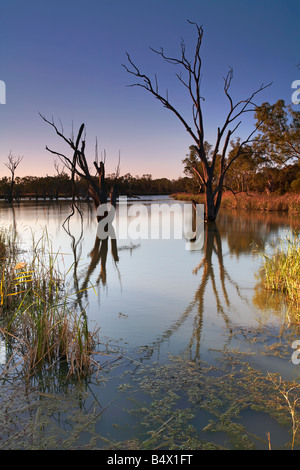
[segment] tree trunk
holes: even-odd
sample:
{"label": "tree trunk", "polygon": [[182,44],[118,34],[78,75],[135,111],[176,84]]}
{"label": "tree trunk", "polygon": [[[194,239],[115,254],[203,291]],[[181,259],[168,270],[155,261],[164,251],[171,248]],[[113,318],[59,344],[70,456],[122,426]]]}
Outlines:
{"label": "tree trunk", "polygon": [[[187,21],[196,27],[197,31],[196,47],[193,61],[187,57],[185,43],[181,40],[181,53],[179,57],[171,57],[165,54],[163,48],[159,50],[151,49],[168,63],[174,64],[181,67],[185,75],[185,79],[180,72],[176,74],[180,82],[187,88],[192,107],[193,121],[191,125],[171,103],[168,97],[168,93],[164,96],[160,94],[157,79],[154,84],[150,78],[141,72],[131,59],[127,52],[127,58],[131,67],[124,66],[127,72],[138,78],[139,82],[132,85],[141,87],[154,96],[160,103],[177,117],[194,142],[195,162],[194,172],[198,175],[200,182],[205,186],[206,198],[206,221],[215,221],[221,204],[222,185],[219,185],[215,195],[212,185],[213,178],[218,176],[215,168],[219,159],[222,178],[235,160],[242,155],[242,147],[250,142],[253,134],[258,130],[259,123],[245,140],[239,143],[236,153],[228,161],[227,156],[228,146],[233,135],[241,122],[241,116],[253,110],[253,100],[256,95],[270,85],[262,85],[247,98],[234,104],[229,92],[233,74],[231,67],[224,79],[224,92],[230,103],[229,109],[223,125],[218,128],[216,141],[214,147],[204,141],[204,125],[202,111],[202,97],[200,91],[202,74],[201,70],[202,62],[200,51],[203,35],[203,28],[195,23]],[[203,176],[198,172],[197,167],[198,160],[203,164]]]}
{"label": "tree trunk", "polygon": [[214,222],[216,219],[218,212],[218,207],[216,207],[214,193],[213,195],[213,190],[212,186],[209,182],[206,186],[205,191],[205,220],[209,222]]}
{"label": "tree trunk", "polygon": [[[85,154],[85,142],[82,137],[84,127],[84,123],[80,127],[76,140],[68,139],[60,132],[54,122],[48,121],[45,117],[41,115],[42,119],[53,127],[58,135],[70,146],[73,151],[73,159],[50,149],[46,145],[46,149],[60,158],[71,172],[72,182],[72,189],[73,193],[72,198],[74,204],[75,192],[75,177],[83,178],[88,184],[88,194],[92,199],[96,209],[102,205],[107,204],[108,196],[109,195],[112,206],[116,207],[117,190],[113,184],[110,193],[107,190],[105,178],[105,165],[102,160],[98,166],[98,158],[94,163],[97,173],[98,181],[91,175]],[[106,217],[107,213],[106,210],[103,216],[97,216],[98,221]]]}

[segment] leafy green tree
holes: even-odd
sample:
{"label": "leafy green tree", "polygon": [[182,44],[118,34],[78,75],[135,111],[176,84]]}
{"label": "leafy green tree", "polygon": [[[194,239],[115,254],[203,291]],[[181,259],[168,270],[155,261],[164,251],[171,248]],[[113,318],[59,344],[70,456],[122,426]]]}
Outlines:
{"label": "leafy green tree", "polygon": [[[261,152],[255,150],[251,144],[248,144],[243,146],[242,150],[240,152],[240,158],[234,161],[230,169],[227,174],[225,184],[226,189],[242,192],[248,192],[254,189],[256,185],[256,178],[259,171],[265,163],[265,159]],[[236,141],[231,141],[231,148],[228,154],[228,160],[230,161],[236,154],[240,146],[240,137]]]}
{"label": "leafy green tree", "polygon": [[300,162],[300,111],[296,111],[290,106],[286,106],[285,101],[281,99],[272,105],[266,102],[256,109],[255,116],[256,120],[261,123],[259,130],[259,134],[256,139],[255,147],[264,153],[267,158],[276,164],[282,165],[296,161]]}
{"label": "leafy green tree", "polygon": [[[204,186],[202,182],[204,178],[203,166],[199,157],[199,154],[195,145],[191,145],[189,148],[190,152],[182,162],[184,165],[184,173],[193,179],[193,193],[199,193],[204,191]],[[204,141],[203,145],[208,159],[211,163],[213,156],[213,152],[212,145],[205,141]]]}

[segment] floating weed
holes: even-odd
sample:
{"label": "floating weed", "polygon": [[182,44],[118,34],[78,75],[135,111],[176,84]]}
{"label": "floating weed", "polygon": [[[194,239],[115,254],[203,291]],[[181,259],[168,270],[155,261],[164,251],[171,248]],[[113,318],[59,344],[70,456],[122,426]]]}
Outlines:
{"label": "floating weed", "polygon": [[[84,434],[92,440],[94,433],[94,420],[107,409],[99,409],[99,405],[96,401],[87,411],[84,405],[89,396],[83,382],[77,382],[62,389],[55,388],[51,393],[41,392],[38,387],[21,381],[12,383],[7,381],[1,386],[0,400],[1,404],[0,411],[0,427],[1,431],[0,450],[12,450],[77,449],[80,435]],[[62,418],[67,415],[67,423],[62,426]]]}
{"label": "floating weed", "polygon": [[[299,436],[300,410],[298,403],[300,384],[282,380],[278,374],[265,374],[254,367],[251,363],[253,355],[235,350],[220,351],[220,357],[214,366],[180,357],[170,357],[168,363],[164,365],[154,364],[142,369],[140,376],[136,373],[133,380],[136,384],[136,394],[151,398],[140,407],[137,402],[130,413],[134,415],[140,424],[140,437],[136,449],[242,449],[246,450],[259,448],[264,449],[272,448],[272,429],[267,427],[272,421],[283,430],[287,440],[283,440],[279,448],[294,448],[300,444]],[[249,413],[257,418],[257,433],[250,432],[244,419]],[[123,448],[124,442],[112,443],[110,448]],[[288,436],[288,430],[292,431],[290,442]]]}
{"label": "floating weed", "polygon": [[268,375],[276,388],[286,401],[289,410],[292,423],[292,436],[291,449],[293,450],[295,445],[295,441],[300,424],[300,415],[298,403],[300,398],[299,393],[299,384],[295,383],[291,384],[282,383],[282,379],[274,374],[268,374]]}

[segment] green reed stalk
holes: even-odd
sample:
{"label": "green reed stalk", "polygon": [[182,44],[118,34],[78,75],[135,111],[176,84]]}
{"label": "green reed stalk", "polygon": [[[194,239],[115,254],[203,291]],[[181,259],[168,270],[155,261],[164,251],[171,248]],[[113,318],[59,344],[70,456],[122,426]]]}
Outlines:
{"label": "green reed stalk", "polygon": [[[64,277],[59,270],[59,254],[53,252],[49,236],[45,231],[38,241],[33,240],[32,255],[20,261],[16,253],[1,259],[0,268],[0,296],[1,304],[0,309],[1,333],[9,339],[14,338],[14,353],[23,359],[23,367],[31,374],[37,367],[50,366],[63,359],[68,363],[70,375],[85,375],[91,372],[92,356],[97,331],[91,333],[88,328],[85,312],[78,313],[71,304],[69,296],[64,287]],[[9,240],[7,240],[5,248],[9,247]]]}
{"label": "green reed stalk", "polygon": [[265,287],[271,290],[281,291],[285,293],[287,298],[297,306],[300,306],[300,236],[298,232],[293,232],[291,235],[280,240],[279,247],[275,248],[273,254],[269,256],[265,253],[262,254],[263,263],[260,272],[261,281]]}

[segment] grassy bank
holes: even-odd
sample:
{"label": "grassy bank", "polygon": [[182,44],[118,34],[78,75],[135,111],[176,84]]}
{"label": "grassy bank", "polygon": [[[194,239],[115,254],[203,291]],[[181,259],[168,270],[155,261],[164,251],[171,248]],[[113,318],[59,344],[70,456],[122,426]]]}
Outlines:
{"label": "grassy bank", "polygon": [[[248,195],[244,193],[234,194],[228,191],[223,193],[222,202],[222,208],[246,210],[275,211],[285,212],[291,214],[300,214],[300,194],[287,193],[283,195],[269,194],[264,194],[252,193]],[[172,194],[171,197],[177,200],[184,201],[188,201],[193,200],[198,203],[204,203],[204,195],[195,195],[184,193],[180,193],[176,194]]]}
{"label": "grassy bank", "polygon": [[59,271],[59,253],[53,253],[50,241],[46,232],[37,242],[33,239],[31,250],[22,253],[12,233],[2,232],[0,238],[0,336],[5,340],[8,359],[2,374],[6,374],[12,370],[16,370],[30,374],[38,368],[51,367],[62,361],[67,365],[67,374],[80,376],[89,374],[93,365],[93,349],[95,345],[96,334],[89,331],[85,312],[77,309],[65,289],[65,274]]}
{"label": "grassy bank", "polygon": [[[291,235],[281,240],[279,245],[273,249],[273,253],[269,255],[265,253],[261,254],[262,258],[262,266],[259,273],[259,276],[262,283],[267,289],[274,291],[281,291],[285,293],[288,299],[297,307],[296,312],[300,306],[300,236],[299,232],[293,232]],[[295,321],[300,322],[298,317]]]}

